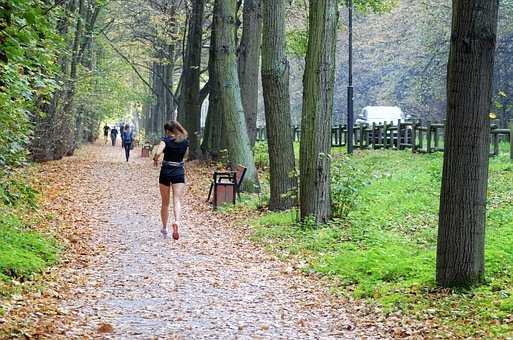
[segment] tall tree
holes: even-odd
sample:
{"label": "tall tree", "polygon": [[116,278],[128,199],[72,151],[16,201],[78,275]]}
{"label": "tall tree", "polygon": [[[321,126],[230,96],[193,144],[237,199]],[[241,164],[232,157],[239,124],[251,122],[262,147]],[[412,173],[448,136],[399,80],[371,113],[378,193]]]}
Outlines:
{"label": "tall tree", "polygon": [[335,67],[336,32],[338,17],[337,0],[319,0],[310,2],[309,11],[309,35],[303,84],[304,88],[302,121],[301,129],[300,166],[300,207],[302,219],[312,216],[316,222],[322,223],[327,221],[331,216],[330,185],[330,168],[331,126],[333,107],[333,98]]}
{"label": "tall tree", "polygon": [[253,192],[258,190],[259,186],[256,169],[247,130],[244,111],[242,104],[237,68],[236,44],[235,40],[236,36],[235,31],[237,26],[236,13],[236,0],[215,0],[213,20],[214,22],[215,33],[214,46],[216,54],[216,58],[214,64],[216,76],[215,83],[210,85],[216,87],[216,89],[222,110],[225,133],[224,137],[227,145],[230,161],[233,165],[242,164],[248,169],[242,186],[244,190]]}
{"label": "tall tree", "polygon": [[270,205],[270,210],[282,210],[292,208],[294,201],[291,191],[298,185],[294,173],[295,164],[291,123],[289,87],[289,64],[286,53],[286,42],[285,27],[286,7],[285,0],[263,0],[263,20],[264,24],[262,44],[262,80],[264,99],[267,135],[270,166],[270,186],[271,190]]}
{"label": "tall tree", "polygon": [[245,0],[243,6],[243,25],[241,40],[239,48],[238,71],[241,90],[242,103],[244,108],[249,138],[252,146],[255,146],[256,138],[258,103],[258,80],[260,64],[260,49],[262,37],[262,23],[261,0]]}
{"label": "tall tree", "polygon": [[217,26],[215,19],[212,23],[210,41],[208,67],[208,74],[209,80],[207,84],[209,88],[208,109],[201,148],[203,152],[203,157],[211,159],[218,159],[221,150],[225,147],[224,137],[225,133],[221,103],[219,99],[218,86],[218,79],[215,66],[215,62],[217,59],[217,53],[215,46]]}
{"label": "tall tree", "polygon": [[439,219],[437,260],[437,281],[439,285],[447,287],[468,285],[480,282],[483,278],[484,270],[484,249],[489,149],[489,118],[497,26],[498,0],[453,0],[452,34],[448,68],[447,97],[448,95],[447,122]]}
{"label": "tall tree", "polygon": [[193,0],[189,25],[183,70],[183,90],[182,95],[184,99],[185,123],[186,128],[189,132],[190,146],[189,159],[196,159],[201,157],[200,139],[201,119],[200,82],[200,74],[203,30],[203,16],[205,4],[205,0]]}
{"label": "tall tree", "polygon": [[[75,125],[75,115],[73,111],[73,102],[78,74],[81,52],[81,44],[84,34],[93,34],[94,25],[88,28],[92,32],[84,32],[84,18],[86,6],[93,5],[86,0],[64,2],[63,17],[59,20],[57,29],[68,45],[69,51],[68,55],[62,55],[59,61],[60,71],[60,79],[64,85],[61,90],[55,92],[49,104],[40,105],[45,114],[35,118],[35,137],[31,142],[31,150],[33,159],[39,161],[45,161],[59,159],[73,152],[76,146]],[[72,38],[68,37],[68,32],[70,28],[70,21],[68,17],[71,13],[74,17]]]}

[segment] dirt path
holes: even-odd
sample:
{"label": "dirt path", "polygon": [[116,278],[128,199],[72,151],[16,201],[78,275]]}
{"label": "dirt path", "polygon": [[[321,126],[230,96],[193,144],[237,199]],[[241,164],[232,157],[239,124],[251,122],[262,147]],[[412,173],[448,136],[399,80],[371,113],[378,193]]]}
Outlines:
{"label": "dirt path", "polygon": [[90,185],[95,197],[76,197],[75,204],[80,204],[94,225],[95,234],[93,247],[98,250],[82,273],[87,277],[83,283],[73,288],[73,298],[65,301],[60,309],[74,321],[66,326],[65,337],[138,338],[320,338],[349,338],[375,336],[383,331],[369,324],[361,325],[348,316],[344,306],[328,296],[317,280],[303,276],[266,254],[241,236],[241,232],[226,225],[220,217],[216,217],[198,194],[205,194],[206,189],[198,184],[205,182],[205,178],[195,178],[207,172],[189,170],[189,181],[185,207],[185,225],[182,229],[180,242],[162,239],[159,232],[158,170],[152,168],[149,159],[140,159],[137,151],[129,163],[124,162],[121,148],[96,144],[83,148],[75,158],[87,164],[83,173],[70,174],[87,178],[80,185]]}

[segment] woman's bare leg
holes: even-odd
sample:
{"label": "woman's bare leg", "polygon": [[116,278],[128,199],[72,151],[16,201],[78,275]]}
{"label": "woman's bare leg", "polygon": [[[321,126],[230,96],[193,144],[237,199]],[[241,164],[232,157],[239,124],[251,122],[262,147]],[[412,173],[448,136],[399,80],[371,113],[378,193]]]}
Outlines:
{"label": "woman's bare leg", "polygon": [[160,184],[160,191],[162,200],[161,209],[161,217],[162,221],[163,229],[166,229],[169,217],[170,192],[171,189],[170,186],[166,186],[162,184]]}
{"label": "woman's bare leg", "polygon": [[173,205],[174,221],[175,223],[180,224],[181,220],[181,216],[182,202],[185,186],[185,184],[183,183],[176,183],[172,185],[173,193]]}

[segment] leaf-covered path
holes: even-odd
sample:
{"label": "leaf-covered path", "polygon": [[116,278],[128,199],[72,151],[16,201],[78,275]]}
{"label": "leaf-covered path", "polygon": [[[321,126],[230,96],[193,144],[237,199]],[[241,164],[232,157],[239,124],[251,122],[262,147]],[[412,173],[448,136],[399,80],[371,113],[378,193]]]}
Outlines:
{"label": "leaf-covered path", "polygon": [[83,148],[78,155],[66,161],[79,163],[77,172],[68,175],[76,178],[70,189],[74,200],[62,204],[79,205],[93,231],[90,248],[93,252],[85,268],[74,271],[84,277],[71,287],[71,292],[58,309],[67,319],[59,332],[67,338],[80,336],[115,338],[300,338],[350,338],[383,335],[383,329],[368,322],[357,321],[349,315],[343,303],[328,295],[319,280],[302,275],[287,264],[278,261],[247,240],[246,232],[229,225],[224,216],[214,214],[204,200],[209,178],[208,169],[190,164],[187,170],[189,182],[185,202],[185,219],[179,242],[161,239],[159,215],[158,170],[153,168],[149,160],[140,158],[137,151],[129,163],[124,162],[121,148],[95,144]]}

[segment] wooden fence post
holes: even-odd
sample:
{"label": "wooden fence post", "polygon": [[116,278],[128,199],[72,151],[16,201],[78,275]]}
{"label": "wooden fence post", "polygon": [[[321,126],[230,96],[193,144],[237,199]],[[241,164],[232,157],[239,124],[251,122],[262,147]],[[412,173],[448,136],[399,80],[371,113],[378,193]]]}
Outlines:
{"label": "wooden fence post", "polygon": [[437,125],[434,129],[434,145],[435,149],[438,149],[439,145],[439,133],[438,135],[439,129]]}
{"label": "wooden fence post", "polygon": [[359,145],[360,149],[363,149],[364,147],[364,142],[365,124],[361,123],[359,127],[359,131],[360,135],[359,138],[360,140]]}
{"label": "wooden fence post", "polygon": [[338,127],[338,132],[337,130],[338,138],[338,145],[340,148],[343,144],[342,141],[342,124],[339,124]]}
{"label": "wooden fence post", "polygon": [[493,154],[494,156],[498,156],[499,154],[499,134],[493,131],[492,130],[493,142]]}
{"label": "wooden fence post", "polygon": [[398,119],[397,130],[397,137],[396,146],[397,150],[400,150],[401,148],[401,119]]}
{"label": "wooden fence post", "polygon": [[432,151],[432,134],[431,121],[428,121],[426,127],[427,145],[426,143],[427,153],[431,153]]}
{"label": "wooden fence post", "polygon": [[371,137],[370,135],[371,141],[372,149],[376,149],[376,124],[374,121],[372,124],[372,128]]}
{"label": "wooden fence post", "polygon": [[383,126],[383,145],[384,149],[387,149],[388,147],[388,125],[386,121],[384,121]]}
{"label": "wooden fence post", "polygon": [[382,136],[383,130],[383,126],[381,122],[379,122],[378,127],[378,144],[379,148],[382,148],[384,146],[383,139],[383,134]]}
{"label": "wooden fence post", "polygon": [[414,121],[412,124],[412,134],[411,138],[412,144],[412,153],[416,153],[417,149],[417,145],[416,141],[417,137],[417,121]]}
{"label": "wooden fence post", "polygon": [[513,161],[513,120],[512,118],[509,122],[509,126],[510,144],[510,160]]}

